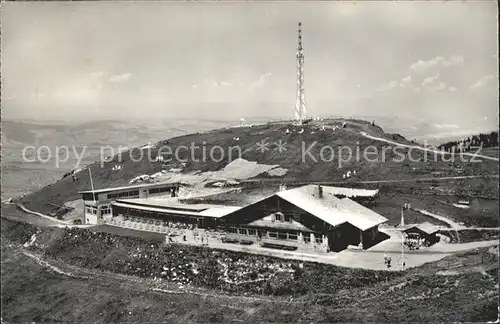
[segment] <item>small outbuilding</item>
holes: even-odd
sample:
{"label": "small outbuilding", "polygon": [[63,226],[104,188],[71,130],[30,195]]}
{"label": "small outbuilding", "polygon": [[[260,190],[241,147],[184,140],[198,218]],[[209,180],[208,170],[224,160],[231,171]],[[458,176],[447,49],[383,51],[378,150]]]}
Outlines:
{"label": "small outbuilding", "polygon": [[439,228],[435,225],[428,222],[426,222],[407,228],[404,232],[408,240],[416,241],[419,246],[421,245],[430,246],[438,242],[439,238],[437,235]]}

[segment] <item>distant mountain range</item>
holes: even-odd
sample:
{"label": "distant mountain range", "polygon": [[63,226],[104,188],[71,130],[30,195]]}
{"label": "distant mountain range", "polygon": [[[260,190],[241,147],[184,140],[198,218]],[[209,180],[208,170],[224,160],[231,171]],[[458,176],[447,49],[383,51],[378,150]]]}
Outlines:
{"label": "distant mountain range", "polygon": [[100,146],[109,145],[114,147],[119,145],[128,146],[137,146],[188,133],[208,130],[214,128],[222,127],[229,123],[223,122],[198,120],[194,121],[188,119],[163,122],[154,121],[150,122],[133,121],[129,122],[125,121],[110,120],[86,122],[79,124],[69,124],[50,122],[42,123],[19,121],[2,121],[2,148],[13,148],[28,145],[55,147],[57,145]]}
{"label": "distant mountain range", "polygon": [[[61,121],[55,121],[3,120],[1,127],[2,136],[1,141],[3,148],[13,148],[25,145],[46,145],[52,147],[56,145],[80,145],[95,146],[110,145],[137,146],[188,133],[200,132],[240,123],[241,120],[192,118],[177,118],[167,120],[155,119],[145,120],[137,119],[125,121],[113,120],[88,121],[80,123],[69,123]],[[495,129],[486,129],[479,123],[473,124],[466,128],[451,124],[442,124],[432,123],[411,118],[368,116],[351,116],[360,119],[373,121],[389,133],[398,133],[409,139],[414,139],[421,142],[426,141],[430,144],[440,144],[478,134],[492,131]],[[246,118],[244,123],[260,123],[279,118],[262,116]]]}

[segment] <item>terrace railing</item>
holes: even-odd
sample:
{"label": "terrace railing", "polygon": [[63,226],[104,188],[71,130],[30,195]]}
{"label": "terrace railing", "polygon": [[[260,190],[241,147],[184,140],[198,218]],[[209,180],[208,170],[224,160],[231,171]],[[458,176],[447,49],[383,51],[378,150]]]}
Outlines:
{"label": "terrace railing", "polygon": [[298,241],[288,240],[273,238],[261,238],[260,240],[260,244],[263,245],[279,245],[291,247],[298,247],[299,245]]}

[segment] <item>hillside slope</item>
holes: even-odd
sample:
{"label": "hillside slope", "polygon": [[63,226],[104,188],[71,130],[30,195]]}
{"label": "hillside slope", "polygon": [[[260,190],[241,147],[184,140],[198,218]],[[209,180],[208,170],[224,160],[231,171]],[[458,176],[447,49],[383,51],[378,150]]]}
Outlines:
{"label": "hillside slope", "polygon": [[226,126],[231,122],[222,120],[184,119],[170,119],[140,120],[101,120],[89,122],[79,122],[75,123],[58,121],[48,122],[2,120],[1,127],[1,165],[2,179],[1,194],[2,200],[29,192],[37,191],[47,185],[56,182],[64,173],[99,160],[102,147],[113,147],[116,151],[121,147],[129,148],[155,142],[166,138],[188,134],[197,131],[205,131]]}
{"label": "hillside slope", "polygon": [[498,292],[498,256],[482,248],[478,253],[464,252],[405,272],[375,271],[345,268],[300,261],[285,261],[268,257],[194,247],[172,245],[168,246],[145,240],[75,229],[38,228],[31,225],[3,220],[1,224],[2,244],[2,275],[3,299],[2,318],[8,322],[82,322],[203,322],[232,323],[238,320],[246,323],[267,322],[321,323],[378,322],[484,322],[496,319]]}

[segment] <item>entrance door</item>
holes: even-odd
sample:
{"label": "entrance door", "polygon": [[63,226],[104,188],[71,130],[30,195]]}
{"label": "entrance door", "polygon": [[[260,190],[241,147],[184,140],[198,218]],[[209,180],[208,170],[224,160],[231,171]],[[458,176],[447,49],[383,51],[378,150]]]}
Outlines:
{"label": "entrance door", "polygon": [[328,240],[329,250],[331,251],[335,251],[335,231],[331,231],[327,234]]}
{"label": "entrance door", "polygon": [[329,235],[329,240],[330,250],[336,252],[342,251],[342,250],[346,249],[349,244],[349,235],[346,234],[348,233],[343,233],[341,229],[338,228],[333,230],[328,234],[332,236],[330,237]]}

